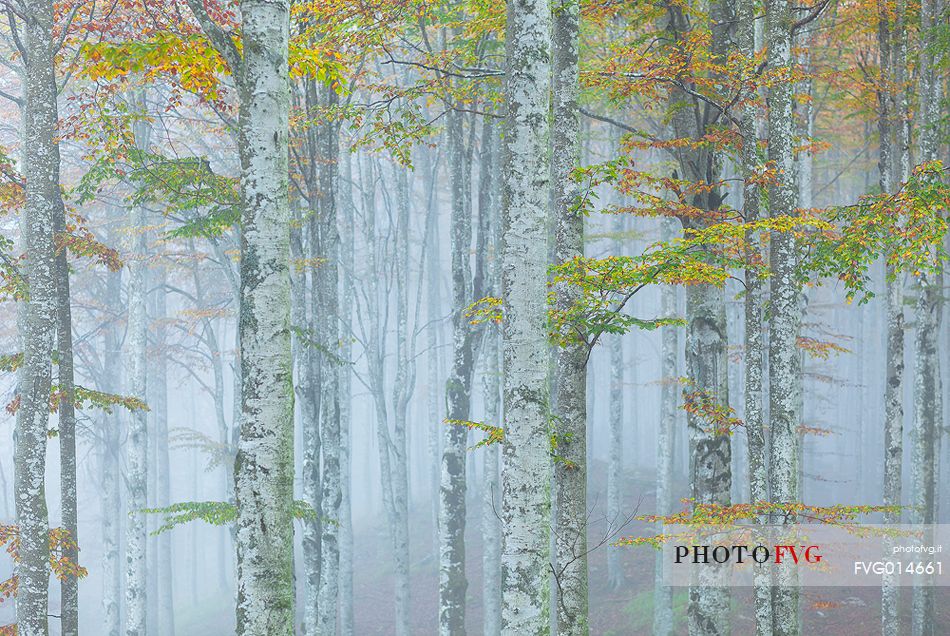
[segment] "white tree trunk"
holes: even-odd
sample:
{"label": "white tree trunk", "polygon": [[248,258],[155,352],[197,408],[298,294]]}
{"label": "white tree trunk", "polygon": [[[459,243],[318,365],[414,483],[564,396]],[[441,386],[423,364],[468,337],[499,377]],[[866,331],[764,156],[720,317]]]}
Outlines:
{"label": "white tree trunk", "polygon": [[[744,414],[747,439],[750,485],[749,495],[752,502],[764,502],[769,500],[767,447],[763,415],[763,282],[751,266],[746,269],[744,306],[745,336],[745,389]],[[743,107],[740,124],[743,143],[741,159],[744,182],[743,193],[743,215],[748,224],[760,219],[760,188],[751,178],[761,162],[758,149],[757,108],[753,103]],[[768,572],[756,570],[754,587],[756,632],[758,636],[769,636],[772,632],[771,578]],[[741,54],[747,59],[752,59],[756,53],[755,23],[756,13],[754,4],[739,2],[737,42]],[[757,232],[746,232],[749,248],[746,258],[750,263],[762,257],[762,248]]]}
{"label": "white tree trunk", "polygon": [[292,508],[293,494],[293,401],[289,315],[290,307],[288,170],[288,117],[289,105],[288,56],[289,0],[241,1],[242,60],[238,75],[239,97],[239,148],[242,169],[241,188],[242,215],[241,288],[239,331],[241,358],[241,427],[235,470],[235,491],[237,507],[237,634],[256,636],[292,635],[294,631],[293,540]]}
{"label": "white tree trunk", "polygon": [[[556,517],[555,524],[555,563],[557,611],[557,633],[567,636],[584,636],[589,633],[588,605],[587,512],[587,451],[586,447],[587,417],[586,377],[587,345],[582,342],[573,342],[556,350],[555,368],[554,425],[557,442],[556,454],[561,458],[555,462]],[[579,209],[578,189],[571,176],[580,161],[578,110],[579,6],[578,0],[559,0],[553,9],[553,83],[552,179],[555,210],[555,262],[561,264],[584,255],[584,215]],[[573,285],[561,284],[555,289],[557,305],[565,310],[571,307],[582,292]]]}
{"label": "white tree trunk", "polygon": [[19,588],[16,602],[18,633],[24,636],[46,636],[48,631],[49,539],[45,487],[46,450],[51,380],[51,361],[56,328],[56,285],[54,277],[55,259],[53,227],[62,207],[59,185],[58,111],[54,61],[53,4],[50,0],[31,0],[24,5],[27,15],[24,42],[26,52],[24,86],[25,93],[23,143],[25,149],[23,171],[27,184],[22,226],[22,249],[26,257],[22,270],[28,285],[29,298],[17,315],[23,362],[18,375],[20,404],[16,416],[14,482],[17,521],[20,539]]}
{"label": "white tree trunk", "polygon": [[[913,502],[915,512],[913,522],[921,524],[936,524],[937,483],[939,463],[939,440],[943,424],[941,371],[938,350],[942,308],[942,272],[923,271],[918,278],[919,293],[915,307],[916,332],[915,337],[914,395]],[[919,161],[922,163],[938,159],[937,123],[940,118],[941,83],[936,74],[933,54],[935,21],[940,16],[941,0],[924,0],[921,5],[920,24],[921,41],[919,65]],[[933,581],[922,577],[914,580],[911,636],[930,636],[935,633]]]}
{"label": "white tree trunk", "polygon": [[[656,466],[657,473],[656,486],[656,514],[663,516],[670,514],[672,506],[673,448],[672,435],[676,420],[677,393],[676,372],[677,347],[676,331],[672,328],[663,328],[661,338],[661,407],[657,433]],[[672,587],[663,584],[662,552],[658,551],[655,560],[653,630],[654,636],[672,636],[673,630]],[[675,287],[667,285],[661,289],[661,317],[676,317],[676,306]],[[662,219],[662,240],[669,241],[674,237],[673,219]]]}
{"label": "white tree trunk", "polygon": [[[62,527],[69,532],[73,545],[63,550],[63,557],[70,562],[78,565],[78,521],[77,514],[78,494],[77,489],[75,392],[69,267],[66,250],[60,250],[56,257],[57,315],[58,387],[62,396],[58,410],[59,416],[60,470]],[[61,607],[60,616],[61,632],[63,636],[77,636],[79,627],[79,578],[67,575],[61,582]],[[55,233],[64,232],[66,227],[65,208],[59,205],[55,221]]]}
{"label": "white tree trunk", "polygon": [[[119,445],[120,415],[116,413],[103,413],[100,432],[104,442],[99,450],[103,497],[102,504],[102,567],[103,575],[102,598],[102,632],[104,636],[118,636],[120,632],[120,605],[122,600],[120,555],[122,498],[120,493],[119,472]],[[123,393],[121,379],[121,335],[118,325],[113,321],[104,329],[102,341],[103,358],[107,363],[103,365],[102,388],[116,395]],[[106,276],[106,290],[104,300],[107,310],[113,315],[122,315],[121,295],[121,272],[108,272]],[[110,213],[110,224],[119,226],[120,220]],[[109,365],[108,361],[119,361]]]}
{"label": "white tree trunk", "polygon": [[[901,506],[901,477],[903,461],[904,323],[903,294],[904,276],[890,268],[887,273],[884,310],[886,325],[884,420],[884,467],[882,504],[890,506]],[[902,18],[898,15],[895,32],[891,32],[889,14],[881,4],[879,11],[878,41],[880,52],[881,85],[879,89],[879,185],[882,193],[892,193],[903,178],[900,168],[901,136],[904,126],[894,109],[895,102],[891,87],[892,77],[904,74],[898,69],[905,64],[901,54],[900,35]],[[896,636],[900,635],[900,590],[893,575],[885,573],[882,583],[882,636]],[[900,523],[901,514],[885,513],[884,523]],[[890,541],[886,541],[886,550],[889,554]]]}
{"label": "white tree trunk", "polygon": [[[130,412],[128,435],[126,446],[128,495],[130,513],[126,530],[126,632],[128,636],[143,636],[146,632],[147,602],[146,573],[146,518],[140,511],[147,507],[148,450],[147,413],[144,409]],[[148,321],[146,308],[148,247],[147,238],[147,212],[143,206],[133,206],[130,211],[129,227],[130,247],[127,264],[129,270],[127,346],[128,394],[145,402],[148,396],[146,382]],[[146,122],[137,122],[133,127],[136,147],[144,151],[148,150],[150,132]],[[138,90],[133,97],[138,112],[145,112],[145,94]]]}
{"label": "white tree trunk", "polygon": [[[469,261],[472,234],[470,210],[466,203],[469,193],[465,176],[469,166],[463,151],[463,130],[461,113],[453,110],[448,113],[446,126],[452,219],[451,236],[453,308],[453,352],[452,365],[446,383],[446,401],[447,417],[451,420],[468,420],[470,416],[471,383],[474,360],[474,335],[464,309],[470,304],[472,276]],[[439,628],[441,636],[455,636],[464,633],[466,589],[465,560],[466,480],[465,468],[467,429],[461,426],[444,426],[441,465],[439,531],[440,542],[439,559]]]}
{"label": "white tree trunk", "polygon": [[[800,289],[795,277],[797,262],[795,239],[789,232],[774,232],[771,241],[771,283],[769,349],[770,428],[771,433],[770,470],[772,501],[779,503],[795,503],[799,501],[799,406],[802,392],[801,358],[797,346],[802,316]],[[770,215],[777,216],[794,214],[797,200],[793,146],[792,87],[789,81],[776,81],[769,87],[768,144],[769,159],[774,161],[780,175],[770,189]],[[774,72],[788,72],[791,67],[791,26],[793,18],[789,0],[776,0],[768,5],[766,33],[769,67]],[[798,595],[794,574],[790,569],[780,569],[772,592],[773,610],[773,634],[793,636],[800,633]]]}
{"label": "white tree trunk", "polygon": [[[483,636],[499,636],[501,632],[501,558],[502,536],[498,513],[500,509],[499,488],[499,451],[497,443],[483,449],[484,472],[482,513],[483,565]],[[500,376],[501,372],[499,338],[496,333],[488,333],[485,351],[486,368],[485,377],[485,410],[488,423],[495,426],[501,425],[502,414]]]}
{"label": "white tree trunk", "polygon": [[[155,329],[155,337],[157,353],[153,368],[149,390],[152,396],[150,405],[153,416],[152,438],[154,446],[156,491],[153,496],[154,505],[165,506],[170,505],[170,478],[168,424],[167,359],[165,349],[168,345],[166,328],[162,320],[167,319],[166,298],[166,268],[160,265],[156,269],[154,305],[153,317],[158,323]],[[155,541],[157,570],[149,574],[157,579],[157,617],[158,633],[164,636],[175,636],[174,611],[171,533],[162,533]]]}
{"label": "white tree trunk", "polygon": [[[483,636],[500,636],[502,623],[502,578],[501,565],[502,533],[499,515],[501,508],[500,493],[500,449],[497,443],[483,449],[482,516],[481,524],[483,547],[482,564]],[[499,136],[491,118],[486,118],[483,136],[483,157],[481,169],[490,172],[490,210],[488,222],[490,233],[485,237],[488,254],[483,255],[486,263],[490,263],[486,290],[489,295],[498,296],[501,282],[501,236]],[[502,381],[501,334],[496,328],[488,328],[485,345],[484,404],[487,423],[496,426],[503,426]],[[489,196],[484,187],[479,196]]]}
{"label": "white tree trunk", "polygon": [[[323,451],[321,513],[324,520],[335,520],[322,524],[320,581],[317,605],[319,612],[318,634],[331,635],[336,633],[340,570],[339,524],[334,522],[339,519],[342,494],[340,406],[339,386],[343,369],[340,360],[328,357],[324,365],[322,394],[321,439]],[[323,315],[328,317],[325,321],[325,333],[319,335],[325,348],[335,356],[340,341],[338,264],[340,253],[340,238],[337,219],[337,198],[339,143],[338,126],[328,124],[321,134],[320,156],[322,161],[320,175],[321,209],[321,241],[325,262],[319,267],[320,293],[318,307]],[[336,93],[328,87],[324,89],[327,102],[332,107],[336,101]]]}
{"label": "white tree trunk", "polygon": [[503,633],[521,636],[549,633],[549,582],[550,464],[546,318],[547,210],[550,188],[547,157],[549,138],[550,24],[551,11],[548,0],[509,0],[506,30],[507,65],[505,100],[507,109],[503,179],[503,262],[505,439],[503,453]]}
{"label": "white tree trunk", "polygon": [[[691,383],[686,392],[695,392],[723,407],[729,406],[728,383],[727,332],[724,291],[708,285],[688,286],[686,293],[686,373]],[[690,492],[696,502],[726,505],[731,502],[732,476],[731,441],[728,435],[716,430],[699,413],[687,413]],[[691,635],[718,636],[729,632],[731,596],[728,588],[718,586],[719,572],[708,571],[690,586],[687,613],[688,630]],[[672,123],[677,139],[697,139],[703,137],[715,123],[706,105],[677,89],[671,95]],[[677,152],[678,163],[684,177],[693,182],[713,183],[721,177],[721,159],[715,150],[704,148],[686,148]],[[710,4],[709,20],[712,32],[711,47],[714,55],[725,60],[735,22],[730,1],[718,1]],[[718,211],[722,200],[720,189],[714,188],[697,199],[695,205],[708,212]],[[690,21],[680,8],[670,12],[668,29],[679,35],[691,29]],[[706,225],[705,219],[683,218],[684,227]],[[689,104],[691,108],[682,108],[679,104]]]}
{"label": "white tree trunk", "polygon": [[[624,380],[623,337],[619,335],[608,335],[606,343],[609,351],[609,422],[607,484],[607,499],[606,503],[608,524],[616,524],[621,518],[621,489],[624,464],[624,436],[623,432],[624,402]],[[607,547],[607,570],[608,582],[611,589],[618,590],[624,585],[625,579],[621,563],[621,549]],[[612,230],[616,235],[612,242],[614,254],[622,255],[623,243],[621,237],[624,227],[624,218],[617,214],[612,222]],[[616,134],[612,140],[611,152],[620,154],[620,135]]]}
{"label": "white tree trunk", "polygon": [[352,179],[351,156],[347,150],[342,166],[341,185],[344,189],[342,193],[341,202],[343,214],[340,226],[341,241],[340,260],[342,271],[342,296],[340,306],[340,326],[342,334],[340,356],[345,363],[340,370],[339,402],[340,406],[340,457],[341,491],[339,540],[340,546],[340,584],[339,623],[341,636],[352,636],[354,623],[353,608],[353,552],[351,459],[352,455],[351,430],[352,369],[350,361],[352,357],[351,321],[353,302],[353,288],[349,279],[353,271],[354,227],[354,216],[351,184]]}
{"label": "white tree trunk", "polygon": [[[728,405],[726,316],[723,290],[707,285],[687,287],[686,315],[688,320],[686,343],[686,363],[688,376],[693,384],[687,391],[702,391],[718,405]],[[691,495],[697,503],[729,505],[731,490],[731,449],[729,436],[711,429],[710,423],[697,414],[688,412],[687,419],[689,442]],[[729,633],[730,595],[728,588],[717,587],[700,580],[691,587],[688,611],[689,634],[693,635],[720,636]]]}

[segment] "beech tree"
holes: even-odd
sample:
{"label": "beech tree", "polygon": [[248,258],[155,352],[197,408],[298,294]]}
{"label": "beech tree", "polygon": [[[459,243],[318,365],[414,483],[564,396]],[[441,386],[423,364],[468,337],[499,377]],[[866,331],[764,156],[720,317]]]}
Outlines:
{"label": "beech tree", "polygon": [[288,76],[289,2],[247,0],[241,3],[242,51],[198,2],[188,2],[197,20],[235,76],[240,106],[238,152],[241,159],[241,288],[239,330],[241,357],[241,428],[235,470],[235,490],[237,510],[237,621],[239,634],[293,634],[294,628],[292,501],[293,495],[293,395],[291,387],[288,168],[289,81]]}
{"label": "beech tree", "polygon": [[22,274],[28,286],[27,298],[17,316],[23,362],[18,378],[20,402],[17,412],[14,487],[20,542],[20,561],[17,603],[17,632],[29,636],[48,635],[49,531],[45,484],[46,450],[52,370],[52,355],[56,331],[57,300],[54,227],[63,205],[60,193],[60,156],[58,142],[58,114],[53,32],[54,2],[40,0],[23,5],[32,18],[25,20],[22,50],[24,61],[23,141],[24,151],[23,172],[26,178],[22,226],[23,250],[26,256]]}
{"label": "beech tree", "polygon": [[510,0],[506,28],[505,122],[502,197],[502,293],[505,313],[503,327],[505,441],[503,448],[502,489],[502,565],[503,633],[542,634],[549,632],[547,605],[549,570],[550,497],[546,485],[550,468],[548,443],[550,417],[545,368],[547,352],[545,291],[547,202],[551,188],[547,163],[538,159],[547,155],[550,63],[550,4],[544,0]]}

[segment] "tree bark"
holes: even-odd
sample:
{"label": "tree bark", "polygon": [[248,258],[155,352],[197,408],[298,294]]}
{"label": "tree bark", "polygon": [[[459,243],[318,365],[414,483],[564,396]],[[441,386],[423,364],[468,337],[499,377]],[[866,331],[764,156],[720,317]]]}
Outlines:
{"label": "tree bark", "polygon": [[550,189],[550,175],[547,163],[549,128],[550,34],[550,5],[548,0],[509,0],[506,30],[506,57],[505,102],[507,109],[503,174],[503,261],[505,441],[503,451],[503,633],[522,636],[549,633],[549,605],[550,461],[546,318],[547,212]]}
{"label": "tree bark", "polygon": [[[162,264],[155,268],[155,289],[153,299],[153,316],[156,321],[154,332],[154,345],[155,351],[149,388],[151,398],[149,403],[153,417],[152,438],[154,449],[155,484],[154,505],[161,507],[170,505],[170,476],[168,421],[167,363],[167,335],[164,321],[167,317],[166,300],[166,268]],[[154,541],[156,556],[155,562],[157,569],[149,574],[157,580],[157,624],[159,634],[171,636],[175,635],[173,589],[173,564],[170,532],[161,533]]]}
{"label": "tree bark", "polygon": [[[672,506],[673,454],[672,434],[676,418],[676,361],[677,357],[676,332],[673,328],[663,328],[661,338],[661,411],[657,434],[656,466],[657,470],[656,493],[656,514],[661,516],[670,515]],[[663,584],[662,553],[658,550],[655,561],[655,578],[654,591],[653,632],[655,636],[672,636],[673,630],[672,587]],[[661,317],[672,317],[676,315],[675,287],[668,285],[661,289]],[[662,218],[662,241],[673,240],[675,220]],[[612,439],[611,454],[615,443]]]}
{"label": "tree bark", "polygon": [[[326,319],[321,341],[328,352],[336,352],[340,344],[338,264],[340,255],[340,240],[337,215],[337,197],[339,145],[338,127],[329,123],[321,133],[320,203],[321,242],[325,261],[319,266],[320,288],[318,307]],[[339,520],[342,493],[340,407],[340,381],[345,365],[333,355],[327,356],[323,377],[321,419],[321,439],[323,451],[322,474],[321,516],[326,520]],[[321,562],[318,601],[320,634],[331,635],[336,633],[340,570],[339,523],[323,523],[321,541]],[[323,92],[328,107],[334,107],[337,100],[335,91],[328,87]]]}
{"label": "tree bark", "polygon": [[[748,264],[745,274],[744,322],[745,328],[745,404],[744,412],[749,464],[750,499],[752,503],[769,501],[769,478],[766,435],[763,419],[763,323],[764,284],[752,264],[763,257],[761,242],[757,232],[745,232],[748,249],[746,256]],[[743,215],[746,223],[754,223],[761,218],[761,196],[760,187],[753,178],[760,163],[756,120],[757,108],[753,103],[743,107],[740,123],[740,132],[743,138],[741,157],[743,180]],[[769,636],[772,632],[771,576],[768,572],[756,570],[754,587],[756,630],[757,636]],[[739,2],[737,42],[741,54],[747,59],[753,59],[756,53],[755,31],[756,13],[753,3]]]}
{"label": "tree bark", "polygon": [[[56,254],[57,315],[58,389],[60,393],[59,408],[60,477],[62,516],[62,526],[69,534],[72,543],[62,550],[62,556],[71,563],[79,565],[77,503],[76,438],[75,392],[69,267],[66,248],[62,246]],[[69,575],[61,581],[61,636],[77,636],[79,628],[79,579]],[[56,214],[54,231],[57,235],[66,229],[65,206],[59,205]]]}
{"label": "tree bark", "polygon": [[[483,566],[483,636],[501,636],[501,595],[502,583],[500,563],[502,539],[501,526],[498,518],[499,468],[499,451],[497,443],[483,449],[483,467],[484,471],[482,512]],[[502,413],[500,377],[501,373],[499,336],[489,332],[484,352],[486,363],[485,388],[485,412],[489,424],[496,426],[501,425]]]}
{"label": "tree bark", "polygon": [[[500,453],[498,444],[492,444],[483,449],[483,470],[482,529],[483,553],[482,560],[483,636],[500,636],[502,621],[502,580],[501,563],[502,533],[499,515],[500,507]],[[488,187],[483,187],[479,195],[490,198],[489,230],[485,238],[490,255],[484,255],[484,263],[488,264],[486,292],[494,297],[500,293],[501,275],[501,232],[499,160],[499,140],[492,117],[487,117],[483,131],[481,170],[490,174]],[[503,427],[503,405],[501,399],[501,332],[490,328],[486,336],[485,349],[484,404],[488,424]],[[479,202],[484,207],[488,202]]]}
{"label": "tree bark", "polygon": [[240,636],[290,635],[294,633],[293,527],[293,396],[290,321],[288,158],[289,83],[288,72],[289,0],[241,0],[242,57],[238,57],[230,40],[210,20],[197,0],[189,1],[204,30],[225,57],[236,76],[239,97],[238,146],[241,163],[241,240],[239,340],[240,347],[241,423],[235,468],[237,579],[237,631]]}
{"label": "tree bark", "polygon": [[[126,443],[128,496],[130,513],[126,530],[126,632],[128,636],[143,636],[146,632],[147,604],[146,557],[146,519],[141,511],[147,507],[148,439],[147,414],[146,410],[134,410],[129,415],[128,439]],[[129,270],[128,297],[127,357],[128,361],[129,396],[147,401],[147,385],[146,380],[148,319],[146,310],[148,245],[147,238],[147,214],[144,206],[136,205],[130,209],[130,247],[127,265]],[[137,148],[147,152],[149,144],[149,125],[140,120],[133,125],[134,142]],[[137,112],[144,112],[145,94],[138,90],[133,96]]]}
{"label": "tree bark", "polygon": [[[106,636],[118,636],[120,632],[120,607],[122,598],[120,554],[122,498],[120,492],[119,469],[119,441],[120,417],[117,413],[103,413],[100,429],[102,440],[99,454],[100,458],[102,493],[102,564],[103,576],[102,599],[102,633]],[[121,336],[117,317],[122,315],[121,288],[121,271],[106,273],[106,289],[104,301],[108,312],[113,317],[104,328],[102,340],[103,370],[102,385],[104,390],[116,394],[122,394],[121,377]],[[121,220],[114,214],[110,214],[110,224],[118,224]]]}
{"label": "tree bark", "polygon": [[[888,265],[884,308],[886,328],[884,419],[884,471],[882,504],[888,506],[901,506],[901,477],[903,460],[904,322],[903,297],[903,276]],[[897,68],[904,65],[899,41],[893,46],[896,33],[891,33],[889,12],[883,3],[879,3],[879,24],[878,31],[880,78],[881,85],[878,89],[880,150],[879,155],[879,185],[882,193],[892,193],[903,178],[899,171],[900,159],[895,160],[894,153],[900,154],[902,123],[894,109],[892,76],[902,75]],[[893,576],[886,573],[882,581],[882,636],[896,636],[900,635],[900,590]],[[884,523],[900,523],[900,512],[884,514]],[[890,541],[886,541],[886,547],[890,548]]]}
{"label": "tree bark", "polygon": [[[588,602],[587,518],[586,383],[587,345],[579,341],[567,344],[556,351],[555,369],[554,424],[556,438],[555,483],[556,512],[555,527],[555,563],[557,610],[557,634],[585,636],[589,633]],[[555,214],[555,263],[562,264],[584,255],[584,216],[579,207],[578,189],[572,178],[580,159],[578,110],[579,76],[579,31],[580,9],[578,0],[558,0],[553,9],[553,81],[552,179]],[[555,290],[557,305],[563,310],[570,308],[582,292],[576,286],[561,283]]]}
{"label": "tree bark", "polygon": [[[771,287],[769,333],[769,385],[771,442],[770,451],[770,476],[772,502],[790,504],[799,502],[799,407],[802,391],[801,359],[797,346],[802,316],[800,287],[796,279],[797,256],[795,238],[790,232],[773,232],[771,239]],[[797,201],[793,145],[792,88],[789,81],[774,81],[769,89],[768,138],[768,154],[778,170],[778,177],[770,188],[770,214],[774,217],[794,215]],[[791,34],[793,19],[790,2],[786,0],[776,0],[769,4],[767,12],[766,41],[769,67],[776,73],[791,73]],[[772,592],[773,612],[773,634],[794,636],[800,633],[798,602],[799,596],[794,574],[790,568],[781,568],[775,573],[776,579]]]}
{"label": "tree bark", "polygon": [[63,205],[59,189],[60,159],[58,143],[58,116],[53,34],[54,10],[51,0],[31,0],[24,5],[29,18],[25,22],[24,130],[23,136],[26,188],[22,227],[23,271],[28,287],[28,298],[16,318],[24,361],[18,375],[20,405],[16,415],[14,466],[14,487],[20,543],[19,583],[16,604],[18,633],[24,636],[44,636],[48,635],[49,531],[45,491],[46,451],[51,383],[51,362],[56,330],[57,294],[55,276],[56,263],[53,229]]}
{"label": "tree bark", "polygon": [[[471,269],[472,223],[470,208],[467,204],[470,195],[469,180],[466,176],[472,167],[464,151],[462,114],[454,109],[447,114],[448,165],[451,194],[451,233],[453,316],[453,361],[446,383],[446,411],[448,420],[465,421],[470,418],[472,380],[478,335],[465,314],[466,309],[482,292],[480,281],[476,290]],[[467,582],[465,574],[466,464],[467,428],[451,424],[443,428],[440,492],[439,532],[440,536],[440,635],[445,636],[464,634]]]}
{"label": "tree bark", "polygon": [[351,434],[352,364],[352,345],[351,330],[353,299],[353,289],[351,280],[353,269],[354,233],[354,215],[352,193],[351,154],[346,150],[342,166],[341,184],[342,188],[341,205],[342,210],[340,263],[342,271],[342,290],[340,308],[340,327],[342,333],[340,355],[345,364],[340,369],[339,403],[340,407],[340,456],[341,490],[339,541],[340,547],[340,587],[339,592],[340,636],[352,636],[354,624],[353,607],[353,551],[351,462],[352,452]]}
{"label": "tree bark", "polygon": [[[916,325],[914,383],[913,490],[914,522],[920,524],[936,524],[937,484],[939,461],[939,440],[943,425],[942,384],[938,343],[941,323],[943,271],[922,271],[918,278],[919,292],[914,311]],[[938,159],[937,123],[940,118],[941,83],[936,73],[933,51],[936,21],[940,13],[941,0],[924,0],[921,5],[920,18],[921,42],[919,64],[919,161],[924,163]],[[934,597],[933,581],[919,578],[914,580],[911,636],[928,636],[935,634]]]}
{"label": "tree bark", "polygon": [[[696,285],[686,288],[686,372],[691,384],[684,391],[698,394],[724,407],[728,407],[728,380],[727,335],[724,291],[709,285]],[[688,412],[687,420],[690,492],[696,503],[730,504],[732,485],[730,437],[695,412]],[[707,571],[690,587],[687,620],[690,635],[718,636],[729,632],[731,596],[728,588],[717,586],[719,572]],[[719,119],[705,106],[680,89],[674,89],[671,99],[673,128],[677,139],[701,139]],[[721,174],[721,158],[716,150],[706,148],[687,148],[675,152],[684,177],[694,183],[716,184]],[[724,0],[711,3],[709,17],[712,32],[711,49],[716,57],[725,60],[735,23],[731,1]],[[717,212],[723,199],[719,186],[694,197],[693,206],[708,212]],[[672,37],[680,38],[692,28],[681,8],[671,8],[668,29]],[[703,227],[710,222],[701,218],[682,218],[684,227]],[[691,108],[680,108],[679,103],[689,103]]]}

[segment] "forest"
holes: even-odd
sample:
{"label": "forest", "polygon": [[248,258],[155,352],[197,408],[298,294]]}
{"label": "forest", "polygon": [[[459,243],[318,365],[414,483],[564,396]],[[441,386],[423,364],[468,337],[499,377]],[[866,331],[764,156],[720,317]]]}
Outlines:
{"label": "forest", "polygon": [[[933,636],[950,633],[949,522],[950,353],[945,268],[950,247],[950,2],[930,0],[0,0],[0,589],[0,636],[415,635]],[[775,556],[746,565],[691,559],[704,532]]]}

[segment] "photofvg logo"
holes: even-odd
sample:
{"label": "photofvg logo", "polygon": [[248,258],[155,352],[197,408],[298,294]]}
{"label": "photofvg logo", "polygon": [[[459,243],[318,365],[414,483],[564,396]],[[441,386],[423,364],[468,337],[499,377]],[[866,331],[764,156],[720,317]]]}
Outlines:
{"label": "photofvg logo", "polygon": [[707,585],[725,587],[752,585],[757,576],[776,576],[800,586],[880,586],[885,575],[891,585],[950,586],[950,564],[942,563],[943,545],[950,545],[950,525],[885,525],[848,523],[844,524],[748,525],[719,526],[671,525],[664,526],[659,543],[662,550],[664,584],[672,586]]}
{"label": "photofvg logo", "polygon": [[771,546],[759,545],[754,546],[744,545],[710,545],[674,545],[675,563],[680,564],[686,559],[691,559],[692,564],[726,564],[732,562],[740,565],[751,561],[760,565],[770,563],[778,565],[790,561],[795,564],[803,563],[816,564],[822,562],[819,545],[775,545]]}

